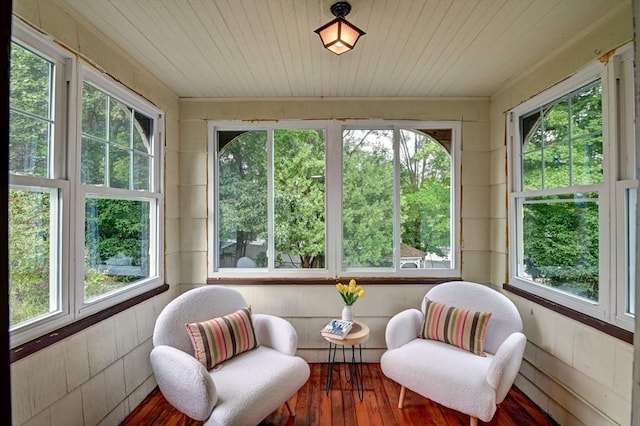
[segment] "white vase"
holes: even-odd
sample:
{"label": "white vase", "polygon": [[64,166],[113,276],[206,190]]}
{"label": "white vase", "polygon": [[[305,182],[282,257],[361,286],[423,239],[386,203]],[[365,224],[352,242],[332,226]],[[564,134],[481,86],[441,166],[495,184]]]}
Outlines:
{"label": "white vase", "polygon": [[342,312],[342,317],[341,319],[345,321],[353,321],[353,306],[344,305]]}

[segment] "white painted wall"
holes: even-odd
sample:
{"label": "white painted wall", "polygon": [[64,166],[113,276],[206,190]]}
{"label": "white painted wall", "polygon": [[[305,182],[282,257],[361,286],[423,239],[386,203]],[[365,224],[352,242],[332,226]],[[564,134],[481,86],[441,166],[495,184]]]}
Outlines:
{"label": "white painted wall", "polygon": [[[616,339],[512,294],[506,293],[516,304],[523,318],[528,343],[523,365],[515,384],[562,425],[584,424],[589,425],[630,424],[633,347]],[[550,54],[546,61],[503,88],[491,98],[490,179],[491,204],[490,209],[491,283],[500,288],[507,279],[508,270],[507,171],[507,153],[505,133],[505,112],[568,76],[606,52],[633,39],[633,26],[630,0],[628,6],[597,27],[587,28],[585,32]]]}

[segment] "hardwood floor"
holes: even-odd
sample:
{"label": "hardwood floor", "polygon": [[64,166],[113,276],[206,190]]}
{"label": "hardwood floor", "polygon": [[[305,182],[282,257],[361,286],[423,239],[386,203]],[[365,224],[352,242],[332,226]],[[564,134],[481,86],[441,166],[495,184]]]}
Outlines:
{"label": "hardwood floor", "polygon": [[[405,406],[402,410],[397,408],[400,386],[383,375],[379,363],[364,364],[364,399],[360,402],[357,392],[346,379],[346,367],[340,365],[340,376],[334,372],[333,386],[328,396],[325,391],[326,371],[326,364],[310,364],[311,370],[310,379],[290,401],[290,406],[295,407],[296,417],[290,417],[284,405],[265,419],[259,426],[302,426],[321,425],[325,426],[414,425],[468,425],[470,417],[434,403],[408,390],[405,397]],[[500,406],[491,422],[485,423],[478,421],[479,425],[533,426],[556,425],[554,421],[544,413],[520,391],[514,387]],[[157,388],[150,396],[125,419],[121,426],[155,425],[196,426],[203,424],[189,418],[168,404]]]}

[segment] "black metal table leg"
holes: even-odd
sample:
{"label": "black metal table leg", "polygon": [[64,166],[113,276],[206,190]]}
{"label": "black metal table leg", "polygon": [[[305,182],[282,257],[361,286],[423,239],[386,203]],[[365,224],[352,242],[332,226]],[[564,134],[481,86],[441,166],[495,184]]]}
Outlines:
{"label": "black metal table leg", "polygon": [[[325,388],[327,396],[331,390],[333,371],[335,363],[335,353],[337,349],[337,345],[335,345],[329,342],[329,352],[327,364],[327,379]],[[332,357],[332,347],[333,349],[333,360]]]}
{"label": "black metal table leg", "polygon": [[361,345],[358,345],[359,353],[359,359],[360,360],[356,359],[355,344],[352,348],[352,358],[350,364],[350,375],[352,379],[352,386],[355,381],[355,383],[360,401],[363,401],[364,391],[363,377],[362,354],[362,349]]}

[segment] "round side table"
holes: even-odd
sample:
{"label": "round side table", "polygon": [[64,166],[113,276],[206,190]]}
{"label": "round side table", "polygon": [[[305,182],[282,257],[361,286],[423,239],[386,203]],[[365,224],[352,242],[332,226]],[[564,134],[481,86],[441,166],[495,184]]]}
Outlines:
{"label": "round side table", "polygon": [[[327,380],[325,388],[327,394],[329,394],[332,384],[333,370],[334,370],[337,347],[342,346],[342,364],[349,364],[349,375],[346,381],[355,382],[360,401],[363,400],[364,393],[363,378],[362,355],[362,349],[361,345],[368,340],[370,332],[369,327],[365,324],[358,321],[354,321],[353,327],[344,339],[339,339],[323,336],[329,343],[329,354],[327,364]],[[351,346],[351,360],[347,361],[345,353],[345,347]],[[358,355],[356,358],[356,345],[358,348]]]}

